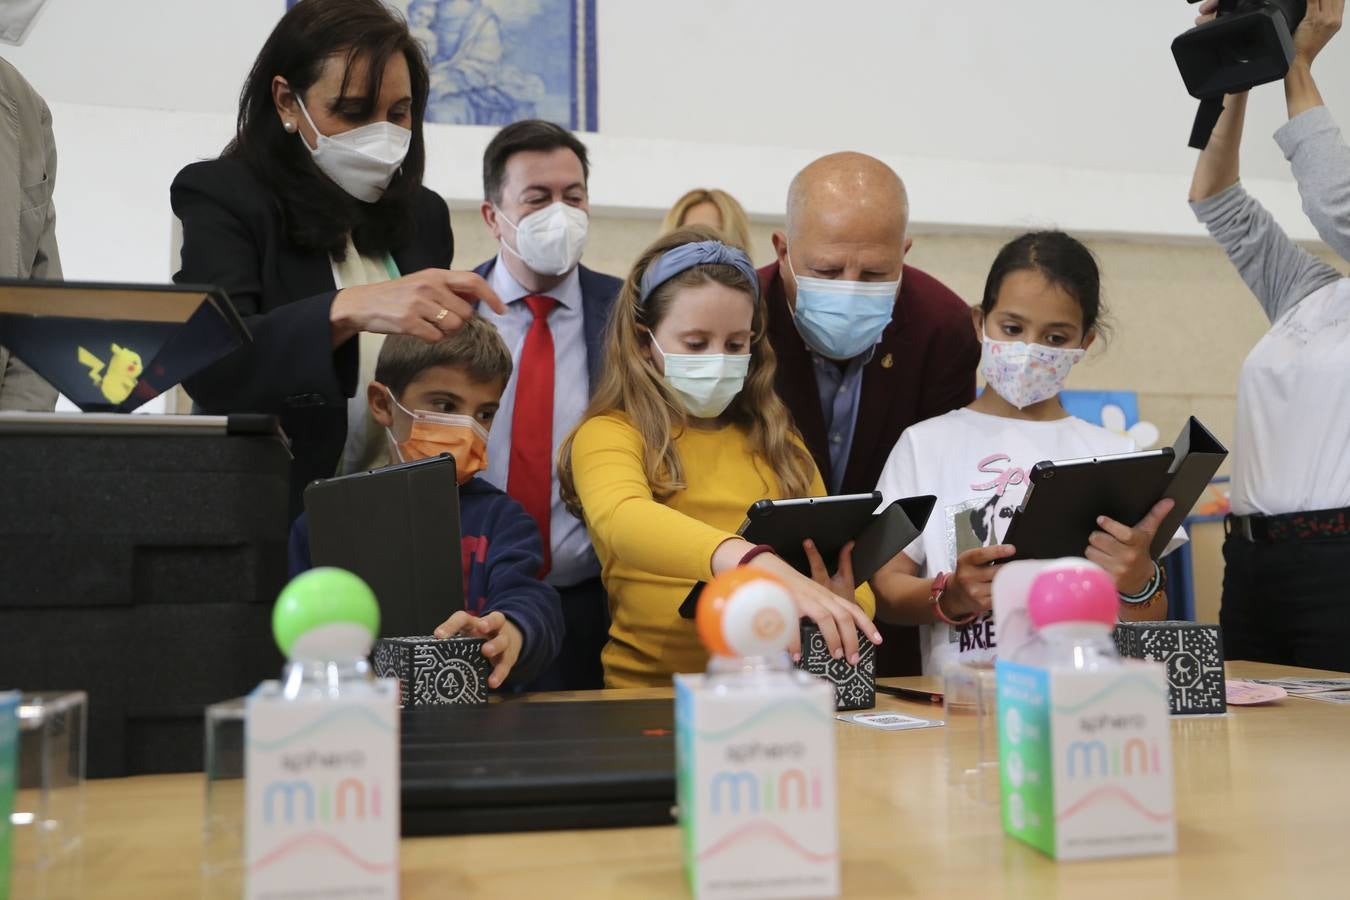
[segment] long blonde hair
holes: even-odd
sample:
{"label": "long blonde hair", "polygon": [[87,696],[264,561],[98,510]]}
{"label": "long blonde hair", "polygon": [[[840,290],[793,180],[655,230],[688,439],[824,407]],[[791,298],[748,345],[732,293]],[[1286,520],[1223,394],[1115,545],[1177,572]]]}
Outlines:
{"label": "long blonde hair", "polygon": [[742,206],[733,196],[720,189],[696,188],[685,193],[667,213],[662,226],[662,234],[671,233],[685,226],[684,219],[690,209],[703,203],[710,203],[717,208],[722,223],[719,239],[744,251],[750,256],[752,249],[748,218]]}
{"label": "long blonde hair", "polygon": [[[643,348],[681,290],[712,282],[755,296],[754,287],[736,267],[723,264],[698,265],[675,276],[654,290],[645,303],[639,304],[639,286],[644,273],[657,258],[673,248],[695,242],[719,239],[711,227],[695,226],[664,235],[645,250],[622,286],[606,329],[600,381],[582,422],[614,412],[622,413],[642,438],[644,471],[654,497],[662,502],[686,487],[683,466],[673,440],[690,425],[682,403],[668,387]],[[744,429],[754,454],[774,472],[784,496],[794,497],[808,494],[815,475],[815,462],[798,440],[787,409],[774,391],[775,356],[766,333],[766,305],[762,299],[756,301],[752,320],[751,359],[745,385],[723,414],[723,419]],[[577,430],[572,431],[559,449],[558,470],[561,496],[572,514],[583,517],[572,474],[572,448]]]}

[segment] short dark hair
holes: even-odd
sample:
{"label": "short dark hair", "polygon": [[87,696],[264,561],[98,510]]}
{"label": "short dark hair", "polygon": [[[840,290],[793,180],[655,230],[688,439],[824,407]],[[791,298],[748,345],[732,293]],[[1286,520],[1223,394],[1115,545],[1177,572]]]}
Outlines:
{"label": "short dark hair", "polygon": [[519,121],[504,127],[496,134],[485,150],[483,165],[484,196],[492,203],[500,203],[506,168],[509,158],[520,152],[531,151],[545,152],[562,148],[570,149],[578,158],[583,170],[583,180],[589,182],[589,161],[585,145],[571,132],[553,123],[536,119]]}
{"label": "short dark hair", "polygon": [[[348,233],[359,253],[376,256],[399,246],[411,236],[414,224],[412,206],[421,190],[425,161],[423,123],[429,92],[429,74],[422,48],[410,35],[405,21],[380,0],[302,0],[284,14],[259,52],[241,92],[236,134],[221,156],[244,160],[276,193],[288,237],[297,247],[344,257]],[[318,80],[326,58],[341,53],[347,67],[342,86],[343,96],[350,88],[367,102],[354,113],[367,117],[374,110],[387,62],[398,53],[406,59],[412,81],[411,142],[404,163],[380,199],[371,205],[357,201],[319,171],[301,137],[285,131],[273,107],[272,82],[275,75],[285,78],[293,92],[301,98]],[[351,66],[359,58],[369,63],[365,85],[349,85]]]}
{"label": "short dark hair", "polygon": [[409,335],[391,335],[384,342],[377,360],[374,379],[389,388],[397,399],[428,368],[446,365],[462,368],[474,382],[481,384],[500,381],[504,387],[513,370],[511,354],[497,330],[490,322],[476,316],[467,320],[462,327],[434,344]]}
{"label": "short dark hair", "polygon": [[987,277],[980,309],[986,316],[993,311],[1003,282],[1012,273],[1018,271],[1037,271],[1048,281],[1063,289],[1079,303],[1082,312],[1084,332],[1095,329],[1100,333],[1109,329],[1106,310],[1101,298],[1101,282],[1099,266],[1093,252],[1080,241],[1062,231],[1048,230],[1026,233],[1005,244],[998,254]]}

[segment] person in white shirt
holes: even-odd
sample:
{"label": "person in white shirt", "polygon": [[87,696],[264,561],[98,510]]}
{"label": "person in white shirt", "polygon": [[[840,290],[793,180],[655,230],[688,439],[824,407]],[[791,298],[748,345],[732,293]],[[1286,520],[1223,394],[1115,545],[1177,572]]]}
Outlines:
{"label": "person in white shirt", "polygon": [[[1350,670],[1350,609],[1344,584],[1345,563],[1350,557],[1350,335],[1350,279],[1294,243],[1239,181],[1239,153],[1246,101],[1244,94],[1231,96],[1206,148],[1198,158],[1190,194],[1193,210],[1227,254],[1273,323],[1243,363],[1238,387],[1230,515],[1224,547],[1225,571],[1220,617],[1226,657],[1341,671]],[[1274,135],[1289,161],[1307,214],[1322,238],[1342,257],[1350,260],[1350,148],[1323,102],[1311,72],[1312,62],[1341,26],[1345,0],[1310,0],[1306,15],[1294,34],[1295,59],[1284,81],[1289,119]],[[1200,22],[1212,17],[1213,3],[1202,6]]]}
{"label": "person in white shirt", "polygon": [[[872,577],[879,619],[919,626],[924,673],[937,675],[956,659],[991,659],[995,654],[997,635],[991,611],[994,564],[1015,554],[1015,548],[1001,543],[1012,514],[1025,497],[1031,467],[1039,461],[1125,453],[1136,449],[1132,439],[1068,415],[1058,397],[1066,376],[1103,329],[1099,268],[1089,248],[1061,231],[1025,233],[1001,248],[987,279],[981,306],[971,312],[983,346],[980,371],[989,387],[970,405],[912,426],[902,434],[886,462],[877,487],[885,501],[933,493],[938,501],[923,534]],[[1163,574],[1149,552],[1151,540],[1173,503],[1163,499],[1139,523],[1121,523],[1102,516],[1083,553],[1113,576],[1121,594],[1121,619],[1163,619],[1167,606]]]}

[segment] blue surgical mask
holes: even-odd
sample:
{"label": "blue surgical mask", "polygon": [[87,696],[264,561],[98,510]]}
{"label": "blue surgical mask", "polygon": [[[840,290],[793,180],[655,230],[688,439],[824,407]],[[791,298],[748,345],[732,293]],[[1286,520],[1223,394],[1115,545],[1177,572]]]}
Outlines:
{"label": "blue surgical mask", "polygon": [[696,418],[715,418],[723,413],[743,387],[749,368],[750,354],[668,354],[661,350],[652,334],[651,345],[664,362],[664,381],[680,398],[688,414]]}
{"label": "blue surgical mask", "polygon": [[860,355],[876,344],[885,328],[890,323],[900,284],[899,280],[884,282],[862,282],[797,276],[788,255],[788,265],[796,283],[796,301],[794,321],[803,339],[811,349],[822,356],[837,360],[851,359]]}

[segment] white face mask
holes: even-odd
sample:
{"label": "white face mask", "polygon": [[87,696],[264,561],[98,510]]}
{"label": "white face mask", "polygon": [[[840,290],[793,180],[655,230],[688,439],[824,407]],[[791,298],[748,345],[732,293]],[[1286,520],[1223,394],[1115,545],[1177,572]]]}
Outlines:
{"label": "white face mask", "polygon": [[567,274],[578,265],[587,242],[589,217],[585,211],[561,202],[557,202],[522,218],[519,223],[513,222],[497,207],[497,214],[516,231],[516,249],[509,247],[503,239],[502,248],[521,259],[530,270],[541,275],[558,276]]}
{"label": "white face mask", "polygon": [[980,370],[989,387],[1019,410],[1056,396],[1060,392],[1071,369],[1084,355],[1085,349],[1054,347],[1017,341],[995,341],[984,335]]}
{"label": "white face mask", "polygon": [[297,103],[317,137],[317,146],[309,149],[316,165],[324,174],[355,199],[369,203],[378,202],[403,163],[409,150],[412,134],[410,130],[386,121],[373,123],[332,136],[325,136],[319,132],[298,94]]}
{"label": "white face mask", "polygon": [[661,356],[664,366],[663,378],[667,384],[681,399],[689,415],[698,418],[714,418],[722,414],[743,387],[749,368],[750,354],[668,354],[661,350],[652,334],[651,346]]}

